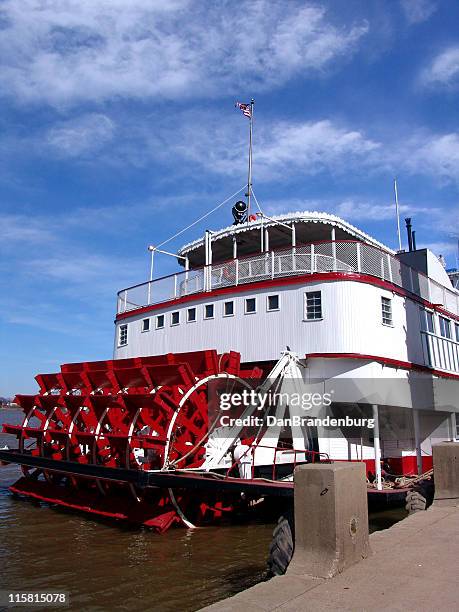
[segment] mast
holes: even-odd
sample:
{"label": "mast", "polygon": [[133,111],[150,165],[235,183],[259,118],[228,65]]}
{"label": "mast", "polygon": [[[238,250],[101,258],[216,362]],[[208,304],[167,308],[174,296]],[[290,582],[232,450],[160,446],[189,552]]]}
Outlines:
{"label": "mast", "polygon": [[402,249],[401,235],[400,226],[399,207],[398,198],[397,181],[395,177],[394,181],[395,203],[396,208],[397,228],[399,247],[400,252]]}
{"label": "mast", "polygon": [[248,198],[247,202],[248,206],[247,211],[247,222],[248,224],[251,211],[251,202],[252,180],[252,148],[253,126],[254,100],[252,97],[250,105],[249,130],[249,147],[248,170],[247,197]]}

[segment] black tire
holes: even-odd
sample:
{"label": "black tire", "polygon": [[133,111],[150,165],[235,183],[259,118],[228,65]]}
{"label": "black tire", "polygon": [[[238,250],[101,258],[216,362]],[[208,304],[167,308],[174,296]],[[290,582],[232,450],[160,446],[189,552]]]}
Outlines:
{"label": "black tire", "polygon": [[434,477],[430,477],[432,478],[421,481],[418,485],[413,488],[417,491],[426,499],[426,509],[432,505],[434,497],[435,490],[434,481]]}
{"label": "black tire", "polygon": [[426,510],[432,505],[435,491],[434,480],[433,478],[423,480],[417,483],[412,490],[407,493],[406,498],[406,509],[410,514],[419,511]]}
{"label": "black tire", "polygon": [[406,505],[405,507],[409,514],[412,514],[416,512],[426,510],[427,503],[426,499],[420,492],[416,491],[409,491],[406,496]]}
{"label": "black tire", "polygon": [[273,535],[270,547],[268,562],[268,567],[269,573],[273,576],[285,574],[288,566],[293,556],[294,548],[294,521],[293,512],[288,512],[279,518],[278,523],[273,531]]}

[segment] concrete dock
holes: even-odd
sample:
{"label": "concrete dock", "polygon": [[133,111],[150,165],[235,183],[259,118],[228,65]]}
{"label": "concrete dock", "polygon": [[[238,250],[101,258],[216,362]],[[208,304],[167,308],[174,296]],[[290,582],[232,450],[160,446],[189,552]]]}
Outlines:
{"label": "concrete dock", "polygon": [[209,612],[227,612],[239,610],[268,611],[274,610],[291,611],[396,611],[459,611],[459,506],[447,507],[432,507],[428,510],[413,514],[387,530],[373,533],[370,537],[371,555],[332,579],[317,579],[307,576],[287,574],[257,585],[232,597],[205,608]]}
{"label": "concrete dock", "polygon": [[239,610],[264,611],[385,611],[459,611],[459,443],[441,443],[433,447],[435,486],[434,504],[427,510],[415,513],[385,531],[376,532],[369,536],[364,465],[344,462],[331,465],[308,465],[298,467],[295,472],[295,550],[286,574],[257,585],[232,597],[204,609],[213,612],[227,612]]}

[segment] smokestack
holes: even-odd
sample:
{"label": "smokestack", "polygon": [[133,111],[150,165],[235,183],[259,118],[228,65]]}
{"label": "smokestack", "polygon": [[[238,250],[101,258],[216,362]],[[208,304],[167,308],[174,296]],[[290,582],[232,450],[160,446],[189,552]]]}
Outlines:
{"label": "smokestack", "polygon": [[412,231],[412,240],[413,250],[415,251],[417,250],[416,243],[416,231]]}
{"label": "smokestack", "polygon": [[413,251],[413,247],[412,232],[411,218],[406,218],[405,220],[407,232],[409,252]]}

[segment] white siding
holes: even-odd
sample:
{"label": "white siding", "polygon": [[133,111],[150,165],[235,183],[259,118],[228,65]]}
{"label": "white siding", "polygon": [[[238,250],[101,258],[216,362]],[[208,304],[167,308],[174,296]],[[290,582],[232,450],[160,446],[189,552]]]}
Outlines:
{"label": "white siding", "polygon": [[[420,332],[419,305],[384,289],[361,283],[349,281],[332,281],[268,289],[264,288],[231,295],[212,297],[162,309],[124,319],[117,324],[129,323],[128,346],[115,347],[115,358],[139,356],[214,348],[221,352],[232,350],[240,351],[243,361],[277,360],[287,345],[301,356],[307,353],[358,353],[387,357],[404,361],[423,362]],[[304,295],[306,291],[322,291],[323,320],[307,322],[304,317]],[[382,325],[381,295],[392,299],[393,326]],[[267,312],[267,297],[271,294],[280,294],[280,311]],[[245,314],[245,297],[257,297],[257,313]],[[223,303],[230,300],[235,302],[234,316],[223,317]],[[204,320],[204,305],[210,303],[215,305],[214,319]],[[197,322],[187,322],[186,312],[189,307],[197,307]],[[165,328],[159,330],[155,329],[155,318],[157,314],[165,314]],[[171,312],[180,310],[180,326],[170,326]],[[142,320],[148,316],[152,317],[151,331],[142,333]]]}

